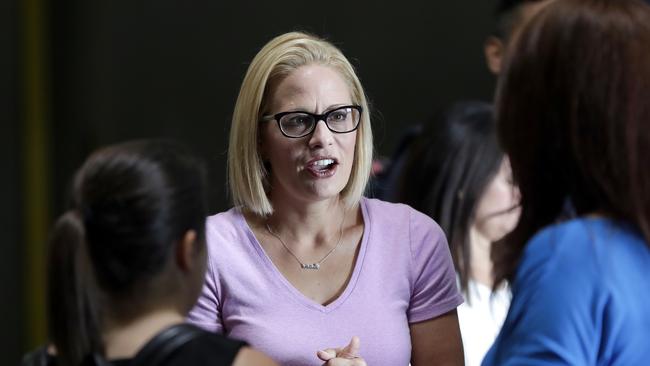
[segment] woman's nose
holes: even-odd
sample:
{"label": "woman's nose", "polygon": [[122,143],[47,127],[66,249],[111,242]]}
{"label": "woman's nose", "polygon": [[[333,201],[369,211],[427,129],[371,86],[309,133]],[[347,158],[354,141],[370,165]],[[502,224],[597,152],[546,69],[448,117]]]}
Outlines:
{"label": "woman's nose", "polygon": [[332,144],[333,140],[333,133],[329,129],[326,124],[324,120],[317,120],[314,130],[309,138],[309,144],[310,148],[315,148],[324,147]]}

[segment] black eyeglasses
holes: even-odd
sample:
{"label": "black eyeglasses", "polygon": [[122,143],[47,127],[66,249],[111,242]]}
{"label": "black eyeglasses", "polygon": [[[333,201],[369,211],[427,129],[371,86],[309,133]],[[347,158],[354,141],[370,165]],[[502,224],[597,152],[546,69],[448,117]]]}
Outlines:
{"label": "black eyeglasses", "polygon": [[261,120],[264,121],[276,120],[283,135],[290,138],[298,138],[306,136],[310,134],[314,131],[318,121],[324,121],[329,130],[335,133],[348,133],[357,129],[360,121],[362,110],[362,106],[352,105],[347,105],[336,108],[320,115],[302,111],[281,112],[274,115],[263,116]]}

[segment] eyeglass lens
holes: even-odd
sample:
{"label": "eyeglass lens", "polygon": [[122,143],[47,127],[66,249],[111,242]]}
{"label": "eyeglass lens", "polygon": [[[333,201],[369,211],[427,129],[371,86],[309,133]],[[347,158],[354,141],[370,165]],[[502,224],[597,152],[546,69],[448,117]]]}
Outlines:
{"label": "eyeglass lens", "polygon": [[[279,121],[282,131],[289,136],[302,136],[311,132],[317,122],[317,116],[303,112],[296,112],[284,115]],[[360,114],[357,109],[349,107],[343,107],[330,111],[325,114],[325,121],[328,127],[333,131],[343,133],[354,130],[360,119]]]}

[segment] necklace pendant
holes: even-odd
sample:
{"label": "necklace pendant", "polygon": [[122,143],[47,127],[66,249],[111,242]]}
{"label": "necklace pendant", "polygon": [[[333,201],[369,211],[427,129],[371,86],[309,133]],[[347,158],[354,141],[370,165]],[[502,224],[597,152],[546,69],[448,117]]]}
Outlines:
{"label": "necklace pendant", "polygon": [[319,270],[320,266],[320,264],[318,263],[306,264],[302,264],[301,262],[301,267],[302,269],[315,270]]}

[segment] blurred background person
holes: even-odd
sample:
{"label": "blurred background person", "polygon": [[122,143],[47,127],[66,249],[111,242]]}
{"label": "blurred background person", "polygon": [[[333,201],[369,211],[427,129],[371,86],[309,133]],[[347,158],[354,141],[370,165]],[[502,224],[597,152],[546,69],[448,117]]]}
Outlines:
{"label": "blurred background person", "polygon": [[[94,357],[106,358],[114,365],[276,365],[267,357],[245,346],[244,342],[227,339],[184,323],[185,316],[194,304],[202,286],[206,264],[205,232],[206,192],[204,165],[182,145],[162,140],[142,140],[110,146],[93,153],[75,175],[72,206],[57,222],[52,233],[48,257],[48,313],[50,338],[54,350],[47,360],[48,365],[75,366],[92,363]],[[43,352],[35,352],[23,362],[36,365]]]}
{"label": "blurred background person", "polygon": [[499,0],[496,7],[495,14],[495,29],[492,34],[487,37],[484,43],[484,53],[487,66],[490,71],[497,76],[500,73],[504,56],[514,35],[521,29],[523,25],[548,4],[555,0]]}
{"label": "blurred background person", "polygon": [[464,101],[453,105],[427,123],[406,149],[402,169],[395,172],[398,189],[395,195],[395,200],[406,204],[430,216],[441,226],[447,237],[465,302],[458,309],[466,365],[479,365],[497,335],[508,309],[510,297],[506,284],[500,285],[492,295],[493,278],[490,248],[514,227],[519,216],[517,187],[513,186],[509,162],[497,144],[492,105],[476,101]]}
{"label": "blurred background person", "polygon": [[[498,76],[501,69],[502,60],[509,46],[511,40],[526,22],[553,0],[498,0],[494,6],[494,24],[493,29],[483,42],[483,53],[485,65],[493,75]],[[422,127],[420,123],[416,123],[398,134],[398,139],[394,149],[389,155],[377,157],[373,165],[373,174],[370,184],[371,189],[369,194],[376,198],[394,201],[398,186],[399,173],[403,168],[404,154],[415,137],[420,134]],[[469,90],[465,93],[471,95],[476,94],[476,90]],[[493,97],[491,93],[487,99]]]}
{"label": "blurred background person", "polygon": [[[514,179],[521,192],[521,218],[513,231],[504,238],[504,244],[492,247],[497,284],[509,280],[513,294],[511,306],[499,336],[484,361],[485,365],[643,365],[650,359],[648,340],[650,333],[650,286],[647,280],[650,276],[650,174],[647,158],[650,154],[650,106],[647,102],[650,94],[650,6],[638,0],[563,0],[553,2],[538,13],[521,31],[507,56],[497,98],[498,137],[511,161]],[[569,220],[557,221],[568,201],[579,217]]]}

